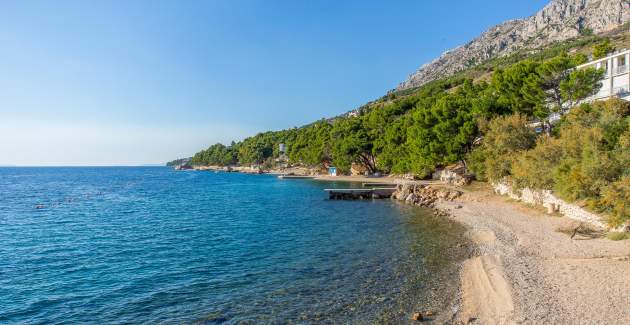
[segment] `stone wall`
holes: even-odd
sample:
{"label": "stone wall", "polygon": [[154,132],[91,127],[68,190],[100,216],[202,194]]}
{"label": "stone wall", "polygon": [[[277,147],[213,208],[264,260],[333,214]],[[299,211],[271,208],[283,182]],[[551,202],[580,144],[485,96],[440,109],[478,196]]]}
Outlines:
{"label": "stone wall", "polygon": [[590,224],[598,228],[609,229],[609,228],[605,221],[598,215],[590,212],[575,204],[569,203],[553,195],[551,191],[546,190],[540,191],[526,188],[519,192],[512,189],[512,187],[504,183],[500,183],[493,186],[495,193],[502,195],[506,195],[513,199],[521,201],[526,203],[543,206],[551,212],[557,212],[569,218]]}

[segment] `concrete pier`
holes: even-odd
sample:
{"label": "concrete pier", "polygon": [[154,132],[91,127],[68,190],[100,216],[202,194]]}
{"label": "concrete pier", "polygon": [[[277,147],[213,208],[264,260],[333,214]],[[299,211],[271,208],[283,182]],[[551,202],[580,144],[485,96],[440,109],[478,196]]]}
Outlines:
{"label": "concrete pier", "polygon": [[377,188],[393,188],[397,187],[397,184],[391,183],[382,183],[374,182],[370,182],[368,183],[362,183],[363,188],[364,187]]}
{"label": "concrete pier", "polygon": [[390,198],[393,193],[396,189],[394,188],[375,188],[367,189],[356,188],[352,189],[325,189],[324,191],[328,192],[330,200],[358,200],[377,199],[381,199]]}

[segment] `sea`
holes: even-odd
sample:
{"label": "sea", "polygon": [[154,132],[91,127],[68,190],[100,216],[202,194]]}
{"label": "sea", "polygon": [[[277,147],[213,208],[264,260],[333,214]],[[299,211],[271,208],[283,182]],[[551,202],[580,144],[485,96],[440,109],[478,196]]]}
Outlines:
{"label": "sea", "polygon": [[165,167],[0,167],[0,324],[406,324],[414,312],[432,311],[436,318],[448,319],[457,293],[459,264],[468,253],[461,226],[427,210],[388,200],[346,201],[329,200],[324,188],[358,187],[362,184],[308,180],[283,180],[271,175],[252,175],[203,171],[178,171]]}

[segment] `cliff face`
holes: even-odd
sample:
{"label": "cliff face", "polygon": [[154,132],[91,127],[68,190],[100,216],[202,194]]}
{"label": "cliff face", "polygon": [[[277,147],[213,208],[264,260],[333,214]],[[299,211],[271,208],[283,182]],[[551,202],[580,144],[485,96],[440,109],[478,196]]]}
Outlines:
{"label": "cliff face", "polygon": [[512,53],[519,49],[530,48],[537,48],[556,41],[566,40],[577,36],[585,30],[591,30],[596,34],[600,34],[616,28],[630,20],[630,0],[553,0],[536,14],[528,18],[508,21],[492,28],[467,44],[446,52],[432,62],[424,65],[396,88],[396,91],[420,86],[428,82],[451,75],[464,69],[492,58]]}

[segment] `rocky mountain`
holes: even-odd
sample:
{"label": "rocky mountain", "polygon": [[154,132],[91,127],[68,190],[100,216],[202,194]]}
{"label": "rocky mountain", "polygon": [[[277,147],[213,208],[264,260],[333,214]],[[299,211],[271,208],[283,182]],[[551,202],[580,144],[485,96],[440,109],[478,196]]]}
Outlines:
{"label": "rocky mountain", "polygon": [[553,0],[536,14],[525,19],[513,20],[505,22],[492,28],[467,44],[448,51],[432,62],[424,65],[395,89],[400,90],[417,87],[434,80],[452,75],[457,72],[492,58],[507,55],[521,49],[534,49],[558,41],[570,39],[584,33],[591,33],[600,34],[614,29],[630,21],[630,0]]}

